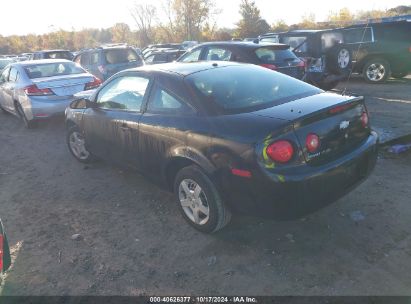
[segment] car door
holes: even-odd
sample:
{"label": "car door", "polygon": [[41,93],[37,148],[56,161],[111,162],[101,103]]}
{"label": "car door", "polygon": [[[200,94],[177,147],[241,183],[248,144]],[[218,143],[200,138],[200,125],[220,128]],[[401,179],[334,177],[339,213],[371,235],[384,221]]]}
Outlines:
{"label": "car door", "polygon": [[8,84],[8,80],[10,71],[10,67],[7,67],[2,73],[0,77],[0,104],[3,109],[5,109],[9,110],[9,106],[7,100],[5,91],[7,90]]}
{"label": "car door", "polygon": [[19,74],[17,69],[15,67],[11,67],[9,72],[8,79],[2,85],[2,94],[3,102],[2,104],[6,110],[12,111],[16,110],[14,108],[14,92]]}
{"label": "car door", "polygon": [[97,103],[95,108],[86,109],[83,115],[83,127],[87,144],[89,151],[98,156],[116,163],[125,164],[138,169],[140,165],[138,154],[138,125],[141,115],[141,106],[147,97],[150,82],[150,78],[147,74],[135,72],[121,75],[113,79],[98,91],[95,101]]}
{"label": "car door", "polygon": [[176,95],[175,92],[179,90],[178,85],[174,85],[173,88],[168,88],[157,82],[153,87],[147,106],[146,110],[142,116],[139,124],[140,138],[139,144],[140,146],[140,155],[142,159],[142,171],[147,175],[154,179],[158,180],[162,177],[161,173],[167,159],[174,148],[177,149],[186,145],[186,141],[187,133],[196,122],[197,118],[195,109],[184,101],[183,97]]}

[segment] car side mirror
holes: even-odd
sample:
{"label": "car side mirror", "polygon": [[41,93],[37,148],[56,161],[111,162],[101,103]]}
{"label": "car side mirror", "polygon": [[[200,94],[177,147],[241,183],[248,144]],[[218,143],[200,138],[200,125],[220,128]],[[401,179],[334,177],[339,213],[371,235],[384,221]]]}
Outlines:
{"label": "car side mirror", "polygon": [[79,98],[81,99],[77,99],[71,102],[70,107],[72,109],[80,109],[97,108],[98,106],[98,104],[92,101],[87,98]]}
{"label": "car side mirror", "polygon": [[11,259],[10,250],[7,239],[1,220],[0,221],[0,273],[4,272],[5,271],[10,268],[11,263]]}

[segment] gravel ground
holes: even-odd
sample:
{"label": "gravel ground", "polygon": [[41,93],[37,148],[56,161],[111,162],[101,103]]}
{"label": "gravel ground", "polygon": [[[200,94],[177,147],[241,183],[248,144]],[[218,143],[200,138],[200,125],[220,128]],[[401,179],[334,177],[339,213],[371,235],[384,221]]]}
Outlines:
{"label": "gravel ground", "polygon": [[[278,222],[237,216],[225,230],[213,235],[200,234],[184,222],[170,194],[161,190],[139,175],[100,162],[86,166],[75,161],[66,148],[63,123],[56,121],[45,124],[34,130],[26,130],[18,120],[10,115],[0,114],[0,215],[4,222],[13,251],[14,265],[5,278],[3,295],[180,295],[184,294],[267,295],[411,295],[411,186],[411,155],[407,153],[398,157],[380,156],[375,170],[371,177],[354,191],[334,204],[301,220],[285,222]],[[386,140],[396,136],[411,133],[411,79],[391,82],[385,85],[366,85],[361,79],[352,79],[348,91],[366,96],[373,123]]]}

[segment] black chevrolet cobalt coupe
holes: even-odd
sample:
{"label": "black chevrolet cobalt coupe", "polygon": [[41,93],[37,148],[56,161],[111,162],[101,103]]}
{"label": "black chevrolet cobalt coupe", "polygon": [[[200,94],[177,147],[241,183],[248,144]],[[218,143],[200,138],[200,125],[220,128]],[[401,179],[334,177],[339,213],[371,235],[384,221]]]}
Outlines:
{"label": "black chevrolet cobalt coupe", "polygon": [[225,62],[200,62],[196,63],[176,63],[144,67],[120,72],[107,81],[89,98],[84,97],[74,101],[66,111],[68,149],[80,162],[88,162],[97,157],[131,167],[159,182],[173,192],[184,217],[192,225],[202,232],[214,232],[224,227],[229,221],[233,211],[279,219],[292,219],[313,211],[334,201],[351,190],[368,176],[376,162],[378,136],[370,127],[363,97],[350,97],[331,94],[288,76],[258,66]]}

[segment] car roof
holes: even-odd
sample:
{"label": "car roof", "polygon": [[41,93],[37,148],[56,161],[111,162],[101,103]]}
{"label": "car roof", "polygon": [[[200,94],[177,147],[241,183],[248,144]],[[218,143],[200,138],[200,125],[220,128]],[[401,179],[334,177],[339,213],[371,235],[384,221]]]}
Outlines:
{"label": "car roof", "polygon": [[233,46],[237,46],[247,48],[252,48],[250,49],[257,48],[267,46],[277,46],[282,47],[287,46],[286,44],[278,43],[273,43],[265,42],[255,43],[251,41],[222,41],[218,42],[208,42],[200,44],[194,47],[212,45],[216,45]]}
{"label": "car roof", "polygon": [[16,62],[11,65],[27,66],[43,64],[56,63],[63,63],[72,62],[72,61],[64,59],[43,59],[39,60],[32,60],[17,62]]}
{"label": "car roof", "polygon": [[243,63],[232,62],[226,61],[199,61],[197,62],[192,62],[188,63],[182,62],[176,62],[160,64],[152,65],[146,65],[136,68],[125,70],[128,71],[148,71],[164,73],[169,74],[177,74],[184,77],[195,73],[207,70],[225,67],[233,66],[237,66],[244,65]]}

